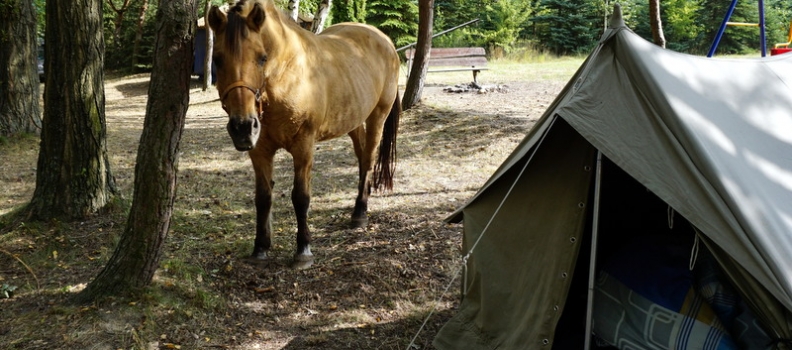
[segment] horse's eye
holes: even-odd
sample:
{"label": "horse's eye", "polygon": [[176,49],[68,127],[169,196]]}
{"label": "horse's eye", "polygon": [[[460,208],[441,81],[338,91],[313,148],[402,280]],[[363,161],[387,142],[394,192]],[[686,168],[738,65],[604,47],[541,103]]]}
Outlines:
{"label": "horse's eye", "polygon": [[218,55],[214,55],[213,58],[213,60],[216,66],[222,66],[222,57]]}
{"label": "horse's eye", "polygon": [[265,55],[258,57],[258,65],[262,67],[267,60],[267,59],[266,55]]}

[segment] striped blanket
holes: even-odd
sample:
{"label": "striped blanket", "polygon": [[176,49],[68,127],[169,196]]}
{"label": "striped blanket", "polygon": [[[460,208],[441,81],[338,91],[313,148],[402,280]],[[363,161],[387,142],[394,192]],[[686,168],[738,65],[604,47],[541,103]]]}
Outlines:
{"label": "striped blanket", "polygon": [[712,256],[706,251],[699,254],[693,272],[689,267],[692,239],[688,237],[671,237],[664,235],[646,237],[627,244],[609,258],[598,273],[594,301],[594,333],[600,340],[621,349],[729,350],[734,349],[769,349],[770,338],[763,332],[745,304],[724,279]]}

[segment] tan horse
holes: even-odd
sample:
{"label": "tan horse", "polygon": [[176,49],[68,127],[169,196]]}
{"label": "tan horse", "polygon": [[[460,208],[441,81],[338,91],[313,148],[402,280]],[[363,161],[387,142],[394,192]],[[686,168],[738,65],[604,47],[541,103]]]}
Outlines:
{"label": "tan horse", "polygon": [[209,26],[216,32],[213,57],[217,68],[217,87],[222,105],[229,117],[227,128],[237,150],[248,151],[255,171],[257,222],[253,258],[266,259],[271,243],[271,214],[273,179],[273,160],[277,149],[285,149],[292,155],[294,164],[294,184],[291,196],[297,220],[297,246],[293,267],[305,268],[311,265],[314,259],[310,249],[310,235],[307,218],[310,201],[313,154],[316,142],[331,139],[346,134],[351,137],[359,166],[358,194],[352,216],[352,224],[359,227],[367,225],[367,202],[372,187],[391,189],[396,135],[401,108],[398,93],[399,58],[390,39],[374,27],[362,24],[347,23],[331,26],[318,35],[301,28],[275,6],[272,0],[240,1],[226,13],[213,6],[208,17]]}

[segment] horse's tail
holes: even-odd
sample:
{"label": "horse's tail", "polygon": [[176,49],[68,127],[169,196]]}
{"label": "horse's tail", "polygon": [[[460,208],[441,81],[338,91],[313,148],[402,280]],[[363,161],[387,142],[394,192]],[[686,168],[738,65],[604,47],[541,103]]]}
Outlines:
{"label": "horse's tail", "polygon": [[393,184],[393,175],[395,171],[396,154],[396,140],[400,116],[402,109],[399,95],[397,94],[391,110],[384,124],[383,133],[381,140],[378,158],[374,168],[374,181],[373,186],[377,191],[382,187],[388,191],[392,190]]}

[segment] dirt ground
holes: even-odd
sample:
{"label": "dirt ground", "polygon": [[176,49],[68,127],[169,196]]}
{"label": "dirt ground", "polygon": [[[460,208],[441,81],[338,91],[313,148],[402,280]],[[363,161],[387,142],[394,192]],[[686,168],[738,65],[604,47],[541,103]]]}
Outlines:
{"label": "dirt ground", "polygon": [[[308,270],[296,271],[287,267],[294,250],[294,220],[290,202],[291,164],[289,154],[279,153],[276,162],[275,222],[272,258],[268,263],[250,264],[243,259],[252,251],[254,220],[252,173],[246,154],[235,151],[225,131],[226,121],[214,87],[203,93],[194,81],[180,156],[177,197],[171,227],[160,269],[149,292],[133,299],[110,299],[90,305],[71,305],[68,299],[95,276],[112,253],[126,220],[124,212],[131,202],[136,146],[143,125],[148,81],[146,74],[107,79],[106,86],[108,141],[111,165],[123,199],[115,212],[76,223],[25,223],[0,236],[0,284],[17,287],[11,298],[0,299],[0,348],[7,349],[396,349],[431,349],[432,338],[458,307],[462,224],[447,224],[443,220],[469,199],[508,155],[561,90],[566,80],[500,81],[509,91],[482,94],[444,92],[448,77],[432,77],[424,88],[422,102],[402,115],[398,145],[399,158],[393,192],[375,194],[370,201],[370,223],[367,229],[347,228],[356,190],[356,163],[347,137],[317,145],[310,218],[316,263]],[[0,147],[1,215],[28,202],[35,185],[36,140],[19,140]]]}

